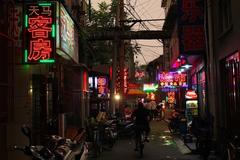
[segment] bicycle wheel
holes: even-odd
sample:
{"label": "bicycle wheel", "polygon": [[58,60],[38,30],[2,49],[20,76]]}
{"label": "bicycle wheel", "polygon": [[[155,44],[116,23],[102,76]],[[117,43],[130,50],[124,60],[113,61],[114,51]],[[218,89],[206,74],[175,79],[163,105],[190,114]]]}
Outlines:
{"label": "bicycle wheel", "polygon": [[140,157],[143,157],[143,152],[144,144],[140,144],[140,150],[139,148]]}
{"label": "bicycle wheel", "polygon": [[139,151],[140,157],[144,157],[143,156],[144,142],[145,138],[143,133],[142,133],[139,138],[140,138],[139,141]]}
{"label": "bicycle wheel", "polygon": [[171,133],[175,133],[175,130],[173,122],[169,122],[168,127],[168,128],[170,132]]}

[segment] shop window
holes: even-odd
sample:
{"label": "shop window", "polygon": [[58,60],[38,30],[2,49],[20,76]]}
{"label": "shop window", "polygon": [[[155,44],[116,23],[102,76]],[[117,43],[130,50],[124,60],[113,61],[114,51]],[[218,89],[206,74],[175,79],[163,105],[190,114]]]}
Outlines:
{"label": "shop window", "polygon": [[219,0],[218,3],[218,20],[219,32],[220,36],[224,34],[230,29],[231,29],[232,22],[231,9],[231,0]]}

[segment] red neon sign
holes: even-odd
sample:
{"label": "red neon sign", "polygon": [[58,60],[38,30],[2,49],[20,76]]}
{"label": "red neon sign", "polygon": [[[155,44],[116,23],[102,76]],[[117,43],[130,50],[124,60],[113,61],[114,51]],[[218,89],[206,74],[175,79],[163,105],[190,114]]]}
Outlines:
{"label": "red neon sign", "polygon": [[162,87],[177,86],[181,86],[183,87],[187,86],[187,75],[186,73],[182,73],[168,72],[163,72],[159,74],[159,79],[161,88]]}
{"label": "red neon sign", "polygon": [[185,98],[188,99],[197,99],[197,93],[193,90],[187,90],[186,95],[185,93]]}
{"label": "red neon sign", "polygon": [[35,3],[27,4],[24,9],[25,13],[24,32],[24,62],[27,63],[54,62],[55,44],[56,43],[55,38],[55,27],[56,23],[55,16],[55,3],[38,2],[40,3]]}
{"label": "red neon sign", "polygon": [[167,93],[168,97],[168,103],[174,103],[175,101],[175,92],[169,92]]}

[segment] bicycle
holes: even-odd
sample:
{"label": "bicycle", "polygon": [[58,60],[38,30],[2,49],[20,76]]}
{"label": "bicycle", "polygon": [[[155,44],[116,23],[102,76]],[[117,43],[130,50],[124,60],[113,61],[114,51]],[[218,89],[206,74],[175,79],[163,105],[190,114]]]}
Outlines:
{"label": "bicycle", "polygon": [[238,136],[235,136],[233,140],[227,143],[227,147],[226,152],[227,156],[227,160],[239,160],[240,158],[240,145],[238,141],[239,141],[238,138]]}
{"label": "bicycle", "polygon": [[138,151],[141,158],[143,157],[143,151],[146,140],[146,131],[143,129],[145,128],[139,127],[139,129],[136,133],[136,149],[134,150]]}

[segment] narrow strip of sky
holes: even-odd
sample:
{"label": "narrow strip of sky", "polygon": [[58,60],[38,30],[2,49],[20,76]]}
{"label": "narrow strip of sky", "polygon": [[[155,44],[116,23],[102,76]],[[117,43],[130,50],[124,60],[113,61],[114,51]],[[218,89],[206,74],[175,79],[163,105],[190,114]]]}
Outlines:
{"label": "narrow strip of sky", "polygon": [[[134,19],[140,19],[144,20],[151,19],[160,19],[164,18],[164,11],[162,7],[161,9],[161,4],[162,0],[124,0],[125,7],[125,11]],[[132,43],[140,43],[141,51],[142,55],[134,56],[136,62],[138,62],[138,65],[145,65],[158,57],[163,54],[163,50],[162,47],[158,47],[163,45],[157,40],[135,40],[137,41],[132,41]],[[141,25],[140,23],[135,24],[132,28],[132,30],[160,30],[162,29],[163,21],[147,21],[142,23],[145,25]],[[93,9],[98,9],[98,3],[100,3],[104,1],[110,4],[111,0],[91,0]],[[151,47],[153,48],[146,47],[148,46],[159,46],[157,47]],[[130,10],[133,15],[129,14]]]}

